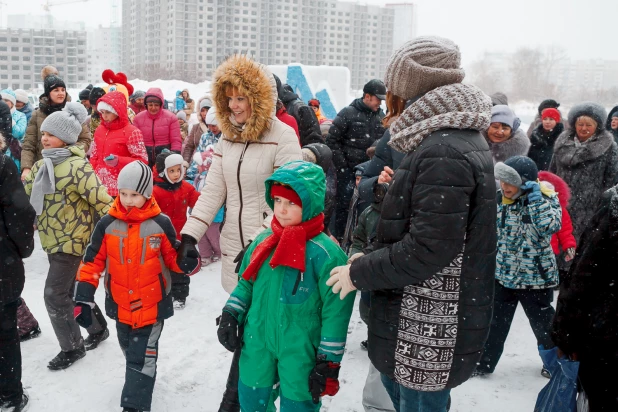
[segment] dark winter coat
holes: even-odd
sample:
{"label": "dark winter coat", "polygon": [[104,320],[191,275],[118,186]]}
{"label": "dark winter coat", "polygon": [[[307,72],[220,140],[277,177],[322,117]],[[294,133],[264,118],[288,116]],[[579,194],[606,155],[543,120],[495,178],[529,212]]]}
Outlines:
{"label": "dark winter coat", "polygon": [[[526,134],[529,138],[532,134],[541,123],[542,125],[542,120],[540,116],[540,114],[537,114],[531,124],[530,124]],[[564,128],[568,127],[568,123],[564,120],[566,118],[561,116],[561,120],[559,123],[563,125]]]}
{"label": "dark winter coat", "polygon": [[[445,314],[457,307],[457,326],[445,334],[453,338],[454,352],[450,369],[441,371],[433,378],[448,388],[453,388],[468,379],[480,358],[491,324],[496,253],[496,195],[493,165],[489,148],[481,133],[471,130],[444,129],[432,133],[423,140],[418,147],[405,156],[396,172],[392,183],[384,199],[373,252],[354,261],[350,270],[351,281],[360,290],[371,290],[371,308],[369,324],[369,356],[374,366],[381,372],[392,378],[394,374],[396,349],[405,351],[410,348],[397,348],[398,329],[410,327],[400,325],[400,310],[421,304],[417,294],[412,302],[402,301],[404,291],[416,290],[422,284],[442,282],[443,276],[461,271],[458,300],[453,308],[446,304],[436,310],[436,314]],[[444,290],[453,290],[445,285]],[[428,323],[429,328],[436,326]]]}
{"label": "dark winter coat", "polygon": [[484,133],[486,139],[491,151],[494,164],[498,162],[503,162],[509,158],[515,156],[520,155],[527,156],[531,144],[530,140],[522,129],[517,129],[508,140],[498,143],[491,142],[487,137],[486,133]]}
{"label": "dark winter coat", "polygon": [[577,353],[582,362],[589,359],[605,359],[615,363],[618,359],[618,274],[616,268],[618,264],[618,189],[613,187],[602,195],[600,202],[581,237],[577,249],[577,253],[569,272],[562,282],[553,324],[552,339],[556,345],[568,354]]}
{"label": "dark winter coat", "polygon": [[573,234],[578,243],[581,235],[594,214],[602,194],[616,183],[616,178],[618,174],[618,147],[610,133],[605,130],[601,130],[584,144],[579,146],[575,142],[576,136],[574,130],[569,129],[561,134],[554,146],[554,154],[550,166],[549,171],[561,177],[567,184],[571,190],[572,197],[568,209],[572,219],[573,227]]}
{"label": "dark winter coat", "polygon": [[[33,226],[36,215],[22,184],[16,164],[8,157],[0,153],[0,285],[0,306],[15,301],[20,295],[23,289],[25,279],[22,259],[29,257],[34,249],[34,230]],[[4,149],[5,142],[0,135],[0,150]]]}
{"label": "dark winter coat", "polygon": [[373,111],[363,103],[362,98],[357,98],[351,104],[340,111],[334,120],[326,139],[326,143],[331,149],[333,153],[333,159],[338,175],[343,170],[350,174],[358,164],[369,161],[366,151],[373,143],[377,139],[381,138],[385,131],[381,122],[384,116],[381,110]]}
{"label": "dark winter coat", "polygon": [[313,110],[299,99],[298,95],[295,94],[290,86],[286,84],[282,85],[278,82],[278,97],[283,103],[289,115],[295,118],[298,126],[298,130],[300,137],[301,147],[313,143],[324,143],[321,133],[318,120]]}
{"label": "dark winter coat", "polygon": [[615,130],[611,128],[611,120],[615,113],[618,112],[618,106],[615,106],[609,113],[606,123],[606,129],[611,132],[617,144],[618,144],[618,129],[615,129]]}
{"label": "dark winter coat", "polygon": [[404,153],[399,152],[390,147],[388,143],[391,137],[390,130],[387,129],[376,145],[376,150],[373,158],[367,162],[359,188],[360,198],[365,202],[372,203],[373,195],[373,188],[385,166],[389,167],[394,171],[398,168],[401,161],[404,157]]}
{"label": "dark winter coat", "polygon": [[10,146],[10,144],[13,140],[12,129],[12,118],[9,106],[5,102],[0,100],[0,135],[4,138],[2,146],[1,153],[5,153]]}
{"label": "dark winter coat", "polygon": [[548,132],[543,127],[542,122],[533,132],[530,138],[531,144],[528,155],[536,164],[539,171],[544,171],[548,170],[553,155],[554,145],[559,136],[563,132],[564,128],[563,123],[557,123],[554,129]]}

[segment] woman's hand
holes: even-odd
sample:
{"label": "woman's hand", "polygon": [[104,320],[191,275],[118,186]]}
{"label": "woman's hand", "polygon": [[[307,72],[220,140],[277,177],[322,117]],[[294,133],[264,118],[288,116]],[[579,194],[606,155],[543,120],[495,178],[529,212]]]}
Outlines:
{"label": "woman's hand", "polygon": [[26,168],[22,170],[21,180],[24,181],[25,181],[27,177],[30,173],[31,169],[27,168]]}
{"label": "woman's hand", "polygon": [[392,177],[394,173],[394,172],[390,167],[386,166],[385,166],[378,179],[378,183],[389,183],[392,181]]}

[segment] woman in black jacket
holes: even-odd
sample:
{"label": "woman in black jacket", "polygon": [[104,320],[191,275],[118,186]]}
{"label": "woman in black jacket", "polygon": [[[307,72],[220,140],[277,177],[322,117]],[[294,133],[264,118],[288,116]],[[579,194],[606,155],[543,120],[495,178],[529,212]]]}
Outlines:
{"label": "woman in black jacket", "polygon": [[552,108],[548,108],[543,111],[541,116],[542,121],[532,133],[530,137],[531,144],[528,155],[536,164],[539,171],[547,171],[550,165],[554,149],[554,145],[559,136],[564,131],[564,126],[561,122],[561,116],[559,110]]}
{"label": "woman in black jacket", "polygon": [[[21,411],[28,402],[28,396],[24,393],[21,382],[21,356],[17,323],[17,311],[25,279],[22,259],[30,256],[34,248],[34,225],[35,213],[24,190],[16,165],[5,154],[0,154],[0,240],[0,308],[0,388],[2,388],[2,404],[12,410]],[[0,151],[4,151],[5,147],[4,137],[0,134]]]}
{"label": "woman in black jacket", "polygon": [[618,411],[618,386],[614,378],[618,367],[618,270],[618,191],[616,185],[603,194],[599,206],[580,239],[575,258],[568,274],[561,284],[553,326],[552,339],[563,353],[580,362],[579,376],[581,384],[588,395],[591,412],[606,411]]}

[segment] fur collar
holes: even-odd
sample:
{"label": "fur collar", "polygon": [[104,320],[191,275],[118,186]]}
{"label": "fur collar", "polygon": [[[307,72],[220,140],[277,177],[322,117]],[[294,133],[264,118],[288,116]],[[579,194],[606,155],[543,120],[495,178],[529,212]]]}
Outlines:
{"label": "fur collar", "polygon": [[483,132],[492,153],[494,163],[503,162],[511,157],[519,155],[527,156],[531,144],[530,140],[522,129],[517,129],[511,138],[504,142],[498,143],[491,142],[488,138],[486,132]]}
{"label": "fur collar", "polygon": [[575,130],[568,129],[559,136],[554,146],[554,155],[558,161],[568,167],[596,159],[600,157],[610,150],[614,141],[613,136],[606,130],[601,131],[591,138],[586,144],[580,145],[576,145],[575,140]]}
{"label": "fur collar", "polygon": [[[276,113],[277,90],[274,77],[266,67],[256,62],[246,55],[236,54],[227,58],[215,71],[212,91],[213,103],[217,109],[216,115],[220,128],[228,139],[241,142],[252,141],[259,141],[270,128]],[[231,111],[228,106],[228,98],[225,91],[228,86],[232,86],[238,89],[240,94],[248,97],[253,113],[244,125],[240,125],[234,121]]]}
{"label": "fur collar", "polygon": [[618,238],[618,191],[616,187],[613,187],[607,191],[604,196],[611,196],[609,203],[609,230],[611,238]]}

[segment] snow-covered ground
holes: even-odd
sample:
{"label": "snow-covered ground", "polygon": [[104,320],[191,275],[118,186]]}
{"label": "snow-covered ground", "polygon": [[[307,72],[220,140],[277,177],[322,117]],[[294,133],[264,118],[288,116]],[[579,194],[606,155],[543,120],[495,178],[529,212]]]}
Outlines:
{"label": "snow-covered ground", "polygon": [[[232,356],[217,342],[215,321],[226,299],[226,294],[220,286],[219,278],[220,264],[214,264],[192,277],[191,292],[186,308],[167,321],[160,342],[157,383],[155,387],[152,411],[157,412],[199,411],[204,412],[217,411]],[[59,348],[43,303],[43,289],[48,266],[47,258],[36,236],[37,247],[32,257],[26,260],[27,281],[23,296],[40,324],[42,333],[40,337],[22,344],[23,368],[23,382],[31,396],[31,412],[101,412],[120,411],[119,403],[124,377],[124,359],[116,339],[114,321],[109,322],[111,337],[96,349],[65,371],[54,372],[47,370],[47,363],[58,353]],[[486,411],[515,412],[532,411],[538,392],[548,381],[540,376],[541,363],[535,348],[535,340],[523,311],[519,308],[501,361],[494,376],[472,379],[452,391],[453,412]],[[360,349],[359,343],[366,337],[366,328],[355,309],[349,328],[347,352],[343,360],[340,378],[342,387],[338,396],[324,400],[323,411],[340,412],[362,412],[362,392],[369,362],[366,352]],[[96,298],[102,308],[104,298],[103,289],[99,288]]]}

